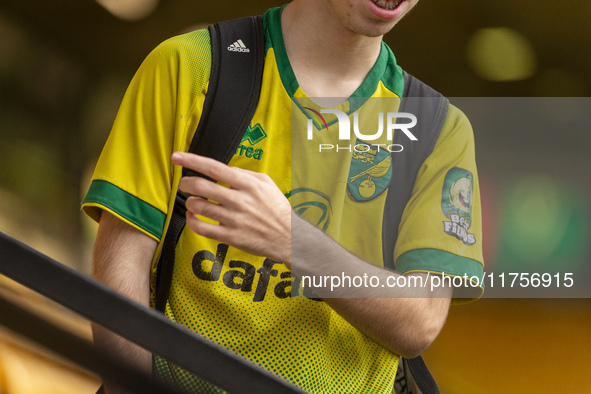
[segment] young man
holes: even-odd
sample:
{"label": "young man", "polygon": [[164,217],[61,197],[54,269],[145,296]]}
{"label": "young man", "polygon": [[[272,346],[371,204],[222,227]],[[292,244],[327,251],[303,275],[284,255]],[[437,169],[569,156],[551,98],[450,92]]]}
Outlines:
{"label": "young man", "polygon": [[[290,269],[313,276],[333,273],[377,277],[381,283],[401,275],[383,268],[379,230],[387,186],[370,199],[355,198],[343,188],[329,196],[318,188],[296,190],[291,186],[290,106],[292,97],[401,97],[404,86],[402,72],[389,48],[381,41],[383,36],[414,7],[419,0],[294,0],[290,5],[270,10],[264,15],[266,53],[261,99],[245,136],[229,166],[186,152],[198,124],[208,83],[210,64],[209,32],[198,31],[170,39],[154,50],[143,63],[128,89],[111,134],[101,156],[83,207],[86,213],[100,222],[94,254],[93,273],[97,279],[148,307],[155,268],[177,187],[192,196],[187,201],[187,226],[179,239],[173,280],[166,315],[312,392],[391,393],[399,356],[413,357],[423,352],[437,336],[445,321],[453,292],[449,285],[435,289],[435,294],[420,288],[391,293],[397,298],[331,298],[321,289],[315,289],[323,301],[304,291],[299,298],[291,295],[301,284]],[[451,107],[434,150],[421,169],[401,223],[394,259],[403,272],[423,277],[435,272],[455,276],[482,274],[480,212],[472,133],[469,123],[457,109]],[[447,218],[441,201],[451,175],[463,173],[462,199],[475,243],[463,242],[440,225]],[[95,341],[148,371],[152,368],[151,354],[95,326]],[[295,193],[301,199],[328,198],[332,219],[321,230],[299,217],[292,208]],[[195,393],[221,391],[155,356],[154,374]],[[181,166],[200,172],[231,188],[199,178],[181,179]]]}

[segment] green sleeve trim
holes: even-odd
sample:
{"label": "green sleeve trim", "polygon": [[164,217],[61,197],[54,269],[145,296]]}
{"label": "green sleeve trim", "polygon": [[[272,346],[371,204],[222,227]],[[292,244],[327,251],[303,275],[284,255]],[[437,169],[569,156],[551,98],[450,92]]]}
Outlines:
{"label": "green sleeve trim", "polygon": [[166,219],[166,214],[149,204],[141,200],[120,188],[106,181],[98,180],[93,180],[85,198],[82,204],[96,204],[101,205],[128,220],[148,233],[159,239],[161,238]]}
{"label": "green sleeve trim", "polygon": [[473,299],[480,298],[484,291],[483,277],[484,275],[484,268],[482,264],[475,260],[437,249],[417,249],[406,252],[399,257],[396,262],[396,271],[403,274],[411,272],[418,272],[443,273],[447,276],[458,277],[478,278],[478,281],[471,280],[472,283],[460,289],[454,289],[454,298],[466,298]]}

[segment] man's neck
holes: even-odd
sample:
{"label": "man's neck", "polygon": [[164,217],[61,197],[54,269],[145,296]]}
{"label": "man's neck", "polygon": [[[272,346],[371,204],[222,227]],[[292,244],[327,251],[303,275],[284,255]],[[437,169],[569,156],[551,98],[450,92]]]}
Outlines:
{"label": "man's neck", "polygon": [[368,37],[360,35],[342,25],[336,16],[324,1],[314,0],[313,7],[308,0],[301,0],[289,4],[284,10],[282,16],[282,28],[287,54],[301,89],[310,97],[340,97],[347,98],[353,94],[365,79],[379,56],[382,37]]}

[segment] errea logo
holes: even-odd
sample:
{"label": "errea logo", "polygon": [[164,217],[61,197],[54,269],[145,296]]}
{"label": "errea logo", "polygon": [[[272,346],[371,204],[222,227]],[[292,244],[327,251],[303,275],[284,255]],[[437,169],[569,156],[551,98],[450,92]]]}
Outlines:
{"label": "errea logo", "polygon": [[267,137],[267,135],[260,124],[257,123],[254,127],[248,126],[247,130],[242,139],[241,144],[237,147],[236,154],[242,156],[244,156],[248,158],[252,158],[260,161],[264,152],[262,148],[255,148],[253,147]]}
{"label": "errea logo", "polygon": [[250,49],[246,47],[246,45],[241,41],[243,40],[239,39],[238,40],[229,46],[227,47],[228,51],[238,52],[242,52],[246,53],[250,52]]}

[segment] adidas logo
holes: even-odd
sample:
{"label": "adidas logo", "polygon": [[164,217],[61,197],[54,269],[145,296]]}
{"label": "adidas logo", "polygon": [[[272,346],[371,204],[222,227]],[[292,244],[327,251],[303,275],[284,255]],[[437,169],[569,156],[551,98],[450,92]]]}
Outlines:
{"label": "adidas logo", "polygon": [[250,49],[245,46],[245,45],[240,38],[238,40],[226,48],[230,51],[237,52],[246,52],[244,53],[250,52]]}

